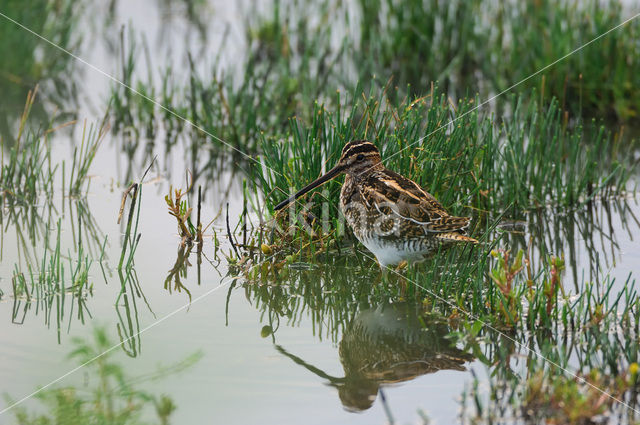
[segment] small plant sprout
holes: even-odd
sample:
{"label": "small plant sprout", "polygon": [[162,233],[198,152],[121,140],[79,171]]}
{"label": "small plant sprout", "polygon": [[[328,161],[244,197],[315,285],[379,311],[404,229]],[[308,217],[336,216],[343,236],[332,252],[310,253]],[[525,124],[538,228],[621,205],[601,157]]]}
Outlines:
{"label": "small plant sprout", "polygon": [[[190,172],[188,173],[187,180],[187,189],[183,192],[181,188],[175,189],[170,185],[169,194],[164,197],[167,204],[169,214],[176,218],[178,225],[179,236],[182,238],[181,245],[191,245],[195,240],[198,244],[202,242],[202,226],[199,220],[195,227],[191,220],[191,215],[193,208],[188,206],[188,201],[181,199],[193,188],[193,179]],[[198,221],[201,213],[198,209]],[[198,207],[200,210],[200,202]]]}

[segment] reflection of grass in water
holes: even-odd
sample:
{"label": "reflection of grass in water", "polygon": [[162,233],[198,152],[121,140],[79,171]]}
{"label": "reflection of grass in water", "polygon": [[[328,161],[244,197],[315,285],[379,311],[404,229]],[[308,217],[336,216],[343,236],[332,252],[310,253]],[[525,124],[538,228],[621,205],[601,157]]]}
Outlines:
{"label": "reflection of grass in water", "polygon": [[520,248],[529,252],[530,261],[534,264],[544,262],[549,253],[564,254],[568,274],[567,285],[579,292],[579,285],[584,281],[596,281],[600,279],[603,271],[615,267],[620,255],[624,255],[621,244],[622,240],[640,231],[640,217],[636,215],[637,208],[632,201],[625,199],[614,199],[609,201],[591,202],[582,208],[566,210],[561,208],[539,209],[526,212],[522,221],[507,221],[500,223],[498,232],[502,237],[502,246],[509,247],[515,254]]}
{"label": "reflection of grass in water", "polygon": [[360,264],[357,258],[340,257],[327,260],[326,264],[308,269],[299,269],[285,267],[274,276],[270,270],[273,270],[271,263],[264,268],[259,264],[254,271],[249,273],[248,282],[244,287],[246,294],[253,302],[262,315],[261,319],[270,327],[267,334],[276,333],[281,325],[296,325],[306,316],[312,321],[314,334],[321,338],[329,338],[336,342],[360,306],[374,304],[381,300],[391,300],[397,293],[394,288],[386,288],[381,285],[372,287],[371,283],[375,278],[376,270],[365,264]]}
{"label": "reflection of grass in water", "polygon": [[[37,267],[37,249],[44,240],[51,241],[50,233],[55,227],[55,220],[59,218],[59,213],[55,204],[51,202],[46,202],[42,205],[15,205],[7,206],[0,214],[0,222],[3,226],[3,230],[0,234],[0,261],[7,251],[17,254],[18,263],[21,268],[27,265]],[[67,221],[71,226],[72,244],[75,253],[81,247],[93,258],[103,259],[106,239],[94,217],[88,207],[86,199],[78,199],[68,198],[66,203],[63,203],[63,213],[69,217]],[[5,234],[10,231],[15,232],[16,242],[11,248],[6,247]],[[46,243],[42,247],[50,251],[52,247]]]}
{"label": "reflection of grass in water", "polygon": [[[563,257],[549,255],[546,250],[538,252],[535,259],[529,250],[511,252],[494,248],[505,245],[502,239],[503,232],[495,231],[495,223],[486,229],[481,239],[486,245],[473,249],[458,247],[436,253],[423,264],[418,265],[403,273],[407,277],[406,290],[393,284],[387,296],[392,298],[403,297],[415,298],[428,302],[434,307],[455,315],[463,315],[452,310],[460,308],[501,329],[525,332],[529,329],[553,329],[559,326],[588,326],[594,319],[598,325],[603,319],[618,322],[617,314],[626,317],[640,307],[632,279],[619,283],[595,273],[589,281],[572,281],[568,287],[564,277],[565,261]],[[262,250],[248,251],[237,264],[247,281],[257,284],[287,282],[291,273],[299,273],[304,276],[306,272],[291,272],[291,268],[305,263],[308,267],[325,267],[331,269],[341,248],[343,255],[351,251],[349,247],[327,244],[315,247],[313,239],[309,240],[292,241],[292,246],[284,249],[279,245],[265,245]],[[382,289],[378,284],[371,288],[372,277],[354,270],[352,278],[339,275],[345,271],[340,266],[335,273],[338,284],[346,279],[353,281],[347,287],[359,285],[365,293],[371,295]],[[312,283],[318,286],[317,291],[329,290],[333,295],[333,279],[311,273],[310,280],[300,290],[304,290]],[[299,294],[280,295],[274,298],[279,302],[298,302]],[[542,235],[543,241],[536,239],[525,245],[529,247],[544,247],[546,235]],[[338,300],[332,300],[327,305],[342,305]],[[576,275],[574,262],[571,266],[574,279]],[[392,273],[392,280],[404,281]],[[372,259],[371,254],[363,250],[363,255]],[[278,248],[285,252],[272,254]],[[294,254],[284,255],[293,248]],[[282,289],[291,290],[285,283]],[[280,300],[291,296],[294,300]],[[620,326],[631,326],[620,321]],[[268,285],[261,291],[270,291]],[[616,294],[613,288],[621,288]]]}
{"label": "reflection of grass in water", "polygon": [[149,423],[168,424],[170,415],[177,407],[168,395],[158,396],[138,388],[139,384],[150,380],[154,380],[185,370],[199,360],[201,353],[194,353],[179,363],[163,368],[152,374],[130,378],[122,366],[110,358],[112,352],[107,352],[114,345],[103,328],[95,328],[92,342],[78,338],[74,339],[74,348],[69,357],[81,364],[89,362],[86,367],[92,372],[88,374],[89,380],[83,387],[66,387],[43,390],[35,396],[45,407],[47,413],[31,413],[24,407],[15,407],[15,415],[17,423],[26,425],[31,424],[60,423],[69,424],[101,424],[118,425],[147,423],[144,412],[149,407],[153,408],[155,415],[154,421]]}
{"label": "reflection of grass in water", "polygon": [[[123,195],[118,222],[120,224],[124,210],[127,197],[131,194],[131,203],[127,219],[122,246],[120,258],[118,266],[118,270],[132,270],[134,263],[134,256],[141,236],[138,232],[139,217],[142,200],[142,183],[132,183]],[[125,257],[127,260],[125,265]]]}
{"label": "reflection of grass in water", "polygon": [[[61,250],[61,221],[58,220],[56,237],[51,254],[49,256],[49,241],[50,233],[45,233],[43,254],[39,263],[34,268],[28,263],[26,271],[21,271],[19,267],[15,264],[12,281],[13,297],[13,312],[12,321],[19,324],[23,323],[28,313],[33,310],[34,314],[43,314],[45,323],[49,327],[54,326],[57,330],[59,343],[65,317],[68,316],[68,330],[75,315],[81,323],[85,322],[86,316],[91,317],[86,304],[86,298],[93,293],[93,285],[89,279],[89,272],[92,262],[89,257],[84,251],[82,243],[78,245],[76,255],[68,254],[68,266]],[[66,308],[71,308],[67,313]]]}
{"label": "reflection of grass in water", "polygon": [[135,267],[134,259],[141,235],[138,231],[140,212],[142,201],[142,182],[155,161],[152,161],[141,177],[140,182],[131,184],[123,194],[118,220],[120,224],[125,210],[127,198],[131,195],[131,201],[127,217],[122,243],[121,253],[117,270],[120,283],[120,291],[115,302],[116,310],[119,322],[117,326],[119,335],[123,350],[129,357],[137,357],[141,350],[140,328],[137,299],[142,298],[150,312],[155,316],[141,288]]}
{"label": "reflection of grass in water", "polygon": [[115,307],[119,322],[117,325],[118,335],[122,344],[123,351],[130,357],[137,357],[141,351],[140,324],[139,319],[138,300],[142,299],[151,313],[155,316],[145,296],[139,281],[137,273],[135,269],[130,269],[125,272],[118,270],[118,275],[120,280],[121,288],[115,303]]}
{"label": "reflection of grass in water", "polygon": [[[89,312],[85,303],[93,288],[89,281],[90,257],[103,259],[106,241],[87,206],[85,195],[88,190],[88,171],[105,131],[105,126],[84,128],[80,150],[74,150],[70,175],[65,174],[65,160],[60,164],[53,164],[49,137],[57,129],[50,126],[36,131],[29,130],[34,119],[30,117],[37,90],[29,93],[19,126],[14,138],[15,142],[8,150],[7,159],[3,152],[0,180],[2,186],[0,220],[3,225],[1,240],[0,257],[4,250],[4,234],[11,227],[17,237],[16,249],[18,260],[13,271],[12,287],[14,300],[12,320],[16,323],[23,323],[29,312],[43,315],[47,326],[53,326],[58,330],[58,341],[64,320],[68,317],[68,328],[75,315],[83,324]],[[58,187],[56,183],[56,173],[62,167],[62,213],[69,215],[73,240],[73,253],[66,254],[61,245],[61,231],[62,221],[54,197]],[[42,247],[40,257],[36,252],[41,243]]]}
{"label": "reflection of grass in water", "polygon": [[[489,414],[498,414],[505,404],[512,404],[514,416],[525,415],[520,408],[540,403],[540,417],[556,417],[558,402],[576,400],[587,403],[597,400],[605,411],[624,412],[624,408],[568,375],[564,375],[537,357],[530,349],[597,385],[632,404],[637,403],[637,388],[626,371],[638,360],[637,326],[640,303],[631,278],[620,285],[608,278],[582,283],[574,293],[564,286],[563,259],[547,256],[535,264],[525,252],[511,253],[496,250],[490,257],[487,250],[470,250],[453,249],[436,255],[425,264],[410,268],[406,273],[407,279],[395,276],[376,282],[376,267],[367,262],[364,269],[357,265],[357,258],[336,257],[332,254],[315,257],[321,265],[305,264],[310,270],[301,270],[302,263],[294,263],[289,266],[281,259],[263,265],[259,263],[247,271],[245,290],[266,323],[265,335],[276,334],[280,325],[296,326],[304,320],[311,320],[314,335],[338,341],[360,309],[391,300],[405,299],[421,302],[433,311],[445,316],[462,339],[473,348],[473,354],[490,369],[491,400],[504,400],[504,404],[490,402]],[[527,397],[535,388],[523,392],[517,389],[536,385],[547,389],[550,398]],[[582,415],[595,415],[596,410],[582,409]],[[473,395],[481,399],[482,392]],[[622,285],[619,293],[613,290]],[[534,381],[542,376],[543,382]]]}
{"label": "reflection of grass in water", "polygon": [[[605,343],[604,347],[598,349],[592,360],[580,361],[574,377],[555,367],[548,364],[542,359],[530,354],[526,356],[527,367],[526,374],[505,373],[506,367],[494,367],[498,374],[490,379],[488,391],[479,387],[479,381],[475,374],[472,382],[464,392],[462,398],[462,416],[468,419],[470,423],[494,423],[496,418],[522,418],[527,423],[591,424],[599,423],[634,424],[638,422],[633,411],[626,406],[637,409],[638,403],[638,363],[620,363],[612,374],[611,367],[607,362],[619,360],[614,356],[607,356],[605,361],[600,359],[600,355],[610,350],[619,354],[620,349],[616,347],[617,342],[600,338],[596,341],[587,341]],[[551,341],[541,349],[543,355],[566,367],[566,358],[574,354],[575,344],[562,340],[557,342]],[[509,350],[500,352],[499,350],[493,364],[510,361]],[[603,391],[612,396],[604,395]]]}

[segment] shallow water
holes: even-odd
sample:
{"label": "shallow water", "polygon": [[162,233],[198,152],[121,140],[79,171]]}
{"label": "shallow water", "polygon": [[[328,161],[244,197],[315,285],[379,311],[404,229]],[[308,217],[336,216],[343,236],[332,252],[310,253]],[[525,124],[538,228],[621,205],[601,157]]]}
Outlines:
{"label": "shallow water", "polygon": [[[95,326],[104,326],[113,343],[129,335],[138,335],[113,351],[112,357],[130,378],[152,374],[160,367],[178,363],[196,352],[203,355],[194,365],[160,379],[142,380],[136,388],[170,396],[178,408],[171,417],[172,423],[357,423],[422,423],[422,413],[436,423],[459,422],[461,396],[472,381],[471,369],[485,385],[488,380],[486,366],[461,350],[461,343],[445,338],[452,330],[445,319],[427,314],[421,307],[401,303],[368,305],[355,298],[330,295],[325,288],[353,288],[354,293],[375,283],[376,268],[367,258],[293,271],[280,287],[231,282],[223,252],[230,252],[224,220],[226,203],[233,224],[242,213],[242,174],[232,172],[234,159],[220,158],[216,179],[204,188],[203,222],[223,212],[213,225],[222,243],[216,259],[213,240],[206,240],[199,274],[197,256],[192,252],[186,274],[177,274],[182,286],[177,286],[172,270],[180,247],[174,219],[167,214],[164,196],[171,186],[183,186],[187,161],[176,150],[165,156],[161,140],[150,151],[159,158],[143,186],[139,232],[141,236],[134,263],[140,293],[129,289],[126,300],[118,297],[122,285],[117,270],[124,224],[116,223],[122,192],[129,178],[140,179],[150,157],[129,158],[120,150],[121,136],[107,134],[91,169],[91,187],[83,211],[83,240],[94,261],[89,272],[93,290],[86,295],[83,319],[78,317],[78,305],[72,310],[73,299],[67,297],[63,314],[56,303],[43,310],[10,295],[14,264],[26,268],[25,252],[18,243],[26,228],[54,229],[58,218],[62,218],[62,252],[75,258],[79,202],[54,195],[54,209],[36,206],[43,223],[10,222],[10,210],[3,210],[2,257],[0,265],[0,332],[4,339],[0,349],[0,392],[17,401],[73,370],[78,362],[67,357],[75,337],[91,340]],[[531,214],[512,226],[505,225],[503,245],[514,249],[531,245],[534,260],[543,252],[566,256],[566,288],[579,288],[582,283],[611,275],[620,289],[639,263],[640,207],[635,199],[598,203],[573,212],[544,211]],[[169,13],[150,0],[133,6],[118,3],[115,21],[104,27],[104,38],[117,43],[120,23],[131,21],[134,28],[147,34],[154,59],[160,62],[179,57],[184,43],[199,43],[191,24],[177,13]],[[65,104],[82,120],[97,121],[103,116],[110,80],[77,63],[71,67],[79,95]],[[97,33],[80,51],[80,56],[109,73],[118,74],[112,53]],[[64,130],[53,135],[54,162],[68,157],[71,147],[80,137],[80,127],[70,131]],[[85,392],[98,381],[87,367],[62,378],[55,386],[72,386]],[[212,2],[217,22],[235,25],[239,11],[222,8],[223,2]],[[42,236],[33,245],[28,240],[24,245],[34,258],[41,258]],[[19,405],[30,411],[47,411],[32,397]],[[0,414],[0,423],[14,423],[13,409]],[[98,262],[103,237],[107,238],[105,261]],[[213,31],[207,43],[217,43],[222,33]],[[87,222],[97,224],[94,243]],[[89,35],[90,20],[78,24]],[[145,407],[145,418],[154,415],[152,406]],[[7,98],[6,104],[19,104],[20,100]],[[0,411],[13,403],[0,401]],[[237,34],[230,41],[242,43]]]}

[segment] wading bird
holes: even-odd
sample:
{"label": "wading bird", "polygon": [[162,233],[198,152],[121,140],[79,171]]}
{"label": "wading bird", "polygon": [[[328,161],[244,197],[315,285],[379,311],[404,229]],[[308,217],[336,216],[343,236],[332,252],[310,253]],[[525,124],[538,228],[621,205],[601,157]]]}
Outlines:
{"label": "wading bird", "polygon": [[470,222],[470,217],[458,217],[449,215],[437,200],[413,181],[386,168],[382,163],[380,154],[374,143],[362,140],[348,142],[344,147],[340,158],[336,166],[319,178],[298,191],[291,197],[276,205],[275,209],[280,210],[306,193],[343,173],[347,175],[340,194],[340,208],[357,239],[373,253],[382,267],[399,264],[408,261],[420,261],[440,246],[457,242],[476,243],[478,242],[465,234]]}

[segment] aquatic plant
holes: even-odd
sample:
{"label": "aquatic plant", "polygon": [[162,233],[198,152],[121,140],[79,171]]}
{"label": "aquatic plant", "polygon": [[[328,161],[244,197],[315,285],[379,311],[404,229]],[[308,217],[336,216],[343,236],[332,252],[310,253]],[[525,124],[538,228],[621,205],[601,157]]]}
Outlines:
{"label": "aquatic plant", "polygon": [[[69,0],[35,0],[29,5],[34,8],[25,10],[23,3],[18,0],[5,0],[2,5],[2,13],[9,18],[0,17],[0,51],[11,52],[0,64],[0,91],[3,95],[3,104],[0,108],[0,138],[4,140],[6,147],[15,144],[14,122],[20,119],[20,107],[31,88],[40,84],[40,100],[33,105],[33,120],[37,121],[36,128],[48,125],[61,110],[70,110],[69,105],[76,103],[78,78],[69,78],[72,72],[81,72],[71,56],[52,47],[42,39],[26,33],[25,29],[10,20],[14,20],[37,33],[47,40],[70,51],[75,51],[81,44],[81,33],[78,29],[78,23],[84,11],[84,6]],[[66,115],[64,122],[72,119]]]}
{"label": "aquatic plant", "polygon": [[118,270],[118,276],[121,289],[115,301],[115,308],[118,319],[117,328],[122,350],[127,356],[134,358],[140,354],[142,349],[142,345],[138,301],[142,300],[155,318],[155,315],[148,301],[140,284],[138,276],[134,267],[126,270]]}
{"label": "aquatic plant", "polygon": [[[507,418],[536,423],[541,422],[571,424],[612,423],[635,424],[634,413],[638,400],[637,362],[628,363],[615,346],[616,342],[605,338],[584,342],[589,343],[599,342],[605,345],[598,348],[598,355],[589,356],[588,360],[581,360],[575,373],[564,358],[582,342],[561,340],[557,342],[558,347],[552,348],[553,342],[545,344],[537,355],[525,354],[527,365],[516,366],[508,373],[496,363],[510,360],[504,356],[509,350],[505,350],[489,365],[486,358],[487,367],[495,370],[495,376],[490,378],[488,392],[481,391],[478,386],[478,379],[475,373],[472,382],[462,395],[462,423],[493,423],[497,420]],[[609,362],[619,365],[612,368]],[[598,360],[602,354],[606,359]],[[554,362],[551,366],[546,360]]]}
{"label": "aquatic plant", "polygon": [[[92,340],[74,339],[74,347],[68,357],[89,368],[92,372],[86,388],[77,388],[73,386],[43,389],[34,396],[44,406],[44,411],[30,412],[27,408],[19,406],[14,409],[15,422],[22,425],[50,423],[81,424],[116,424],[121,425],[146,423],[149,418],[145,413],[149,407],[154,414],[154,423],[165,425],[169,423],[169,417],[177,407],[169,395],[156,395],[138,388],[139,384],[145,380],[156,379],[185,370],[199,360],[201,353],[195,353],[178,363],[142,377],[129,377],[124,367],[113,360],[111,350],[113,344],[104,328],[99,327],[94,330]],[[7,396],[8,402],[12,403],[11,398]]]}
{"label": "aquatic plant", "polygon": [[[629,7],[619,0],[587,0],[545,0],[533,3],[511,2],[498,4],[494,21],[497,27],[496,38],[491,44],[491,59],[486,65],[485,77],[491,80],[495,91],[499,91],[552,63],[624,22],[638,12],[637,8]],[[640,34],[640,27],[637,22],[630,22],[545,70],[542,75],[526,82],[526,86],[535,86],[547,100],[559,98],[562,109],[584,117],[598,117],[613,121],[636,124],[640,108],[634,88],[640,81],[640,60],[638,55],[640,46],[633,42]]]}
{"label": "aquatic plant", "polygon": [[[83,191],[83,185],[88,182],[88,173],[97,151],[104,137],[110,129],[108,125],[105,121],[99,126],[94,127],[92,124],[87,130],[87,124],[85,120],[83,127],[80,148],[74,147],[72,158],[72,163],[69,178],[69,196],[77,196],[86,194],[89,188],[87,184]],[[63,161],[63,170],[65,164]]]}
{"label": "aquatic plant", "polygon": [[[227,39],[223,39],[210,67],[202,72],[189,54],[189,76],[180,82],[169,68],[160,71],[159,77],[151,74],[152,65],[148,62],[144,73],[136,59],[142,55],[134,34],[129,34],[129,46],[121,45],[122,79],[124,83],[162,104],[162,108],[118,85],[112,88],[112,108],[115,114],[115,128],[137,133],[146,128],[146,138],[152,141],[159,128],[166,130],[165,146],[169,150],[183,131],[193,154],[198,146],[209,145],[216,150],[238,150],[250,155],[261,150],[256,143],[262,133],[278,137],[286,133],[291,117],[313,120],[315,102],[334,112],[341,106],[332,95],[337,90],[352,93],[359,82],[365,90],[391,88],[388,94],[395,103],[406,97],[412,99],[428,95],[434,83],[456,103],[460,100],[490,97],[522,81],[513,91],[527,96],[536,87],[541,110],[554,103],[560,114],[567,112],[585,122],[594,117],[611,122],[633,123],[640,109],[634,87],[639,87],[640,63],[637,43],[638,25],[629,23],[568,56],[572,52],[625,21],[627,12],[619,0],[581,2],[577,0],[546,0],[532,4],[517,2],[498,3],[480,0],[444,2],[434,0],[386,1],[344,3],[333,0],[320,0],[303,4],[274,1],[266,14],[248,12],[244,28],[246,53],[227,66],[220,61]],[[492,109],[502,114],[513,110],[513,101],[500,98],[491,104]],[[138,147],[138,137],[128,137],[125,150],[134,152]],[[191,166],[195,176],[200,174]]]}
{"label": "aquatic plant", "polygon": [[498,320],[502,320],[508,326],[515,326],[519,319],[518,314],[519,310],[518,305],[522,296],[514,291],[514,279],[519,272],[523,270],[523,260],[524,252],[521,250],[517,253],[512,263],[509,263],[509,251],[502,251],[492,251],[491,255],[498,260],[495,268],[492,269],[489,274],[499,291],[495,292],[501,297],[498,301],[499,305],[499,309],[496,313]]}
{"label": "aquatic plant", "polygon": [[0,138],[3,143],[0,147],[2,158],[0,162],[1,169],[0,173],[1,197],[3,204],[7,202],[33,203],[42,192],[52,192],[55,170],[51,163],[51,151],[46,134],[30,131],[26,125],[38,91],[37,86],[33,91],[29,91],[23,113],[20,119],[18,129],[15,135],[15,145],[8,147],[8,158],[5,159],[5,151],[4,138]]}
{"label": "aquatic plant", "polygon": [[485,78],[483,74],[494,48],[491,27],[494,18],[492,14],[494,7],[484,0],[442,2],[437,0],[415,0],[405,1],[385,0],[369,1],[362,0],[354,2],[351,20],[356,29],[348,34],[347,38],[354,63],[353,67],[361,82],[374,85],[391,79],[400,90],[397,94],[392,91],[391,96],[420,96],[428,93],[432,84],[437,82],[445,93],[457,97],[465,97],[480,92]]}
{"label": "aquatic plant", "polygon": [[[51,245],[49,240],[51,236],[48,231],[44,236],[44,245],[39,263],[34,267],[29,263],[24,271],[16,263],[12,279],[13,315],[11,320],[15,323],[23,323],[28,313],[43,314],[44,322],[48,327],[54,327],[57,331],[58,342],[60,342],[64,319],[68,316],[68,329],[75,314],[80,322],[84,323],[86,316],[90,316],[86,302],[86,297],[93,292],[93,285],[90,281],[89,272],[92,262],[89,256],[84,252],[82,243],[78,245],[75,259],[70,251],[67,255],[68,263],[65,267],[65,257],[61,247],[61,220],[58,220],[55,240]],[[52,321],[52,314],[55,314],[55,322]],[[50,245],[53,251],[49,254]]]}
{"label": "aquatic plant", "polygon": [[[22,205],[33,204],[38,200],[43,198],[50,202],[57,184],[61,184],[64,196],[80,197],[88,192],[88,177],[89,169],[108,127],[105,122],[98,126],[84,124],[79,147],[74,147],[70,175],[66,176],[65,161],[54,165],[51,154],[52,150],[50,142],[51,134],[66,127],[75,125],[75,121],[68,122],[53,128],[53,121],[48,123],[46,127],[34,131],[32,124],[33,118],[30,118],[38,89],[37,85],[28,95],[18,127],[13,138],[14,144],[5,148],[4,139],[0,137],[2,156],[0,160],[0,198],[4,204],[18,203]],[[61,168],[61,183],[56,182],[56,172]],[[5,150],[9,152],[5,159]]]}
{"label": "aquatic plant", "polygon": [[[374,74],[384,81],[392,76],[398,86],[411,96],[424,95],[432,81],[438,81],[447,94],[460,98],[478,93],[483,97],[499,92],[528,77],[620,24],[637,12],[617,0],[546,0],[534,2],[494,2],[481,0],[444,2],[415,0],[405,1],[386,0],[370,2],[360,1],[351,16],[356,23],[356,34],[349,34],[349,39],[354,40],[352,49],[355,66],[361,81],[369,81]],[[639,46],[635,43],[640,27],[633,22],[623,27],[548,68],[540,75],[527,81],[518,89],[527,92],[534,86],[548,102],[560,98],[561,109],[580,116],[605,118],[625,122],[634,122],[640,110],[633,87],[638,87],[640,73]]]}
{"label": "aquatic plant", "polygon": [[191,215],[193,208],[188,206],[188,201],[181,198],[190,192],[193,186],[193,177],[189,174],[187,177],[187,188],[184,192],[180,189],[169,188],[169,194],[165,196],[165,201],[168,207],[168,213],[177,219],[179,235],[182,238],[181,245],[191,245],[194,241],[200,244],[203,242],[203,227],[201,221],[201,189],[199,186],[198,195],[198,201],[196,214],[197,222],[194,227],[191,219]]}
{"label": "aquatic plant", "polygon": [[[312,263],[296,262],[278,268],[272,263],[267,268],[257,265],[244,279],[243,289],[261,315],[264,336],[278,340],[278,331],[283,326],[298,326],[305,321],[310,321],[310,331],[320,339],[328,338],[336,342],[349,331],[360,312],[384,303],[405,300],[423,305],[424,309],[445,318],[453,333],[451,338],[461,341],[468,351],[488,368],[489,394],[472,387],[463,397],[463,422],[475,420],[483,423],[502,418],[550,418],[563,423],[582,423],[598,414],[633,419],[632,413],[613,399],[602,394],[596,387],[634,407],[638,403],[637,379],[638,344],[637,340],[640,303],[631,277],[620,285],[610,278],[584,283],[573,293],[565,285],[561,276],[563,264],[557,257],[538,265],[523,251],[510,260],[503,251],[495,251],[495,256],[450,250],[436,255],[427,266],[411,268],[396,279],[381,279],[377,266],[357,256],[319,255]],[[491,285],[493,275],[501,285]]]}
{"label": "aquatic plant", "polygon": [[[114,117],[114,131],[124,136],[122,149],[131,156],[138,148],[142,129],[145,129],[144,139],[152,141],[161,128],[164,132],[165,149],[169,153],[181,139],[185,142],[193,175],[196,179],[215,159],[215,154],[207,160],[201,153],[224,151],[248,154],[256,152],[260,133],[264,131],[280,131],[287,128],[289,118],[296,115],[306,116],[312,111],[307,107],[324,92],[326,79],[333,70],[324,63],[317,63],[315,58],[319,55],[326,59],[341,55],[330,50],[330,28],[322,23],[329,21],[329,11],[324,10],[321,23],[313,23],[306,19],[295,23],[295,30],[289,27],[294,24],[282,21],[284,14],[277,3],[272,15],[247,18],[248,22],[244,30],[245,43],[249,46],[247,55],[231,67],[221,67],[220,55],[215,55],[210,67],[202,72],[192,54],[188,55],[188,77],[181,81],[174,76],[170,68],[162,70],[159,80],[161,84],[156,86],[152,73],[142,74],[138,58],[142,50],[130,31],[126,46],[123,35],[121,44],[122,82],[160,104],[155,104],[118,84],[113,86],[110,104]],[[291,30],[305,35],[304,39],[296,40],[289,37]],[[226,38],[221,43],[220,51],[224,49]],[[152,69],[152,64],[146,63],[147,70]],[[301,51],[303,58],[296,57]],[[304,49],[295,42],[304,44]]]}
{"label": "aquatic plant", "polygon": [[[131,203],[127,217],[126,226],[123,239],[120,258],[118,266],[118,270],[131,270],[134,264],[134,257],[141,235],[138,231],[139,218],[142,199],[142,191],[140,183],[133,183],[124,191],[117,223],[120,225],[127,199],[131,193]],[[125,265],[125,257],[127,260]]]}

